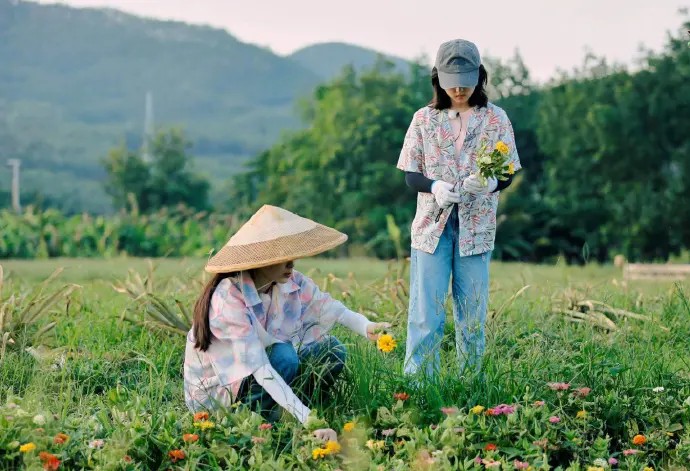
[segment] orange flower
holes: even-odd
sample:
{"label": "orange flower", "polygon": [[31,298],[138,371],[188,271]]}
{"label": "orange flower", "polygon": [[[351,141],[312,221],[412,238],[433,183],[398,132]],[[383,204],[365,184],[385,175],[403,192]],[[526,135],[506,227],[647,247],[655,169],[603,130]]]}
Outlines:
{"label": "orange flower", "polygon": [[62,433],[58,433],[54,438],[54,440],[53,440],[55,444],[63,444],[69,441],[69,436],[66,434]]}
{"label": "orange flower", "polygon": [[271,430],[273,427],[273,425],[269,423],[263,423],[258,426],[260,431]]}
{"label": "orange flower", "polygon": [[409,394],[404,392],[399,392],[401,393],[395,393],[392,397],[396,400],[406,401],[410,396]]}
{"label": "orange flower", "polygon": [[638,434],[633,437],[633,444],[638,446],[643,445],[647,442],[647,438],[643,435],[642,434]]}
{"label": "orange flower", "polygon": [[181,460],[185,459],[185,454],[183,450],[173,450],[169,452],[169,456],[171,460],[173,463],[178,461]]}
{"label": "orange flower", "polygon": [[488,443],[484,448],[485,451],[494,451],[498,449],[497,445],[492,443]]}
{"label": "orange flower", "polygon": [[43,465],[43,469],[53,471],[57,470],[60,464],[60,460],[58,459],[56,455],[44,451],[39,453],[39,458]]}
{"label": "orange flower", "polygon": [[194,442],[198,441],[199,437],[197,434],[196,434],[186,433],[188,434],[183,434],[183,438],[182,436],[184,442]]}
{"label": "orange flower", "polygon": [[198,412],[194,414],[194,421],[197,422],[204,421],[209,419],[209,415],[208,412]]}

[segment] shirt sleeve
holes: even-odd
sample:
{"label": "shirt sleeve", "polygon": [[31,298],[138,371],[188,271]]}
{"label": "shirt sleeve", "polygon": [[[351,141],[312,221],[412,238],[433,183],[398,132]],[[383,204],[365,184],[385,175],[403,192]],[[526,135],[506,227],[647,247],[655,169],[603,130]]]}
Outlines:
{"label": "shirt sleeve", "polygon": [[219,377],[221,384],[229,384],[242,379],[250,375],[259,368],[269,362],[264,346],[253,323],[253,318],[245,304],[239,289],[226,279],[218,285],[212,296],[209,312],[209,323],[211,332],[214,337],[223,341],[212,341],[207,351],[215,372]]}
{"label": "shirt sleeve", "polygon": [[276,403],[292,414],[300,423],[305,424],[310,413],[310,409],[303,404],[290,387],[278,373],[270,364],[265,364],[257,369],[253,374],[256,381],[274,399]]}
{"label": "shirt sleeve", "polygon": [[418,114],[416,112],[406,133],[401,151],[398,159],[397,168],[404,171],[409,172],[423,173],[424,167],[423,137],[419,122]]}
{"label": "shirt sleeve", "polygon": [[352,312],[339,301],[332,298],[329,293],[321,291],[313,280],[300,273],[295,273],[295,279],[300,286],[300,300],[302,304],[303,344],[318,340],[333,327],[335,323],[340,323],[354,329],[359,333],[365,335],[366,327],[364,316]]}

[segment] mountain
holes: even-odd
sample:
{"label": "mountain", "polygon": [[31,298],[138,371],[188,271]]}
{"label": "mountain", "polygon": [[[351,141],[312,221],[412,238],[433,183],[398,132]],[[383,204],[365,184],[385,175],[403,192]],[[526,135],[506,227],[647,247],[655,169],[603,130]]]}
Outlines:
{"label": "mountain", "polygon": [[391,61],[397,70],[407,73],[410,66],[410,61],[394,56],[385,55],[373,50],[350,44],[334,42],[321,43],[305,47],[294,52],[289,57],[325,80],[331,79],[339,73],[345,65],[351,65],[358,70],[369,68],[374,64],[379,56]]}
{"label": "mountain", "polygon": [[191,142],[197,170],[218,184],[242,168],[244,161],[272,145],[283,132],[301,127],[294,105],[298,99],[310,95],[316,85],[334,75],[348,62],[360,67],[372,64],[377,52],[344,44],[318,44],[284,58],[258,46],[242,42],[223,29],[143,18],[110,9],[76,8],[14,0],[0,0],[0,196],[7,193],[10,183],[10,171],[3,159],[21,158],[22,195],[40,193],[49,202],[69,211],[109,211],[110,201],[103,189],[104,172],[101,161],[110,149],[124,142],[131,148],[140,148],[144,126],[146,93],[152,92],[155,127],[180,126]]}

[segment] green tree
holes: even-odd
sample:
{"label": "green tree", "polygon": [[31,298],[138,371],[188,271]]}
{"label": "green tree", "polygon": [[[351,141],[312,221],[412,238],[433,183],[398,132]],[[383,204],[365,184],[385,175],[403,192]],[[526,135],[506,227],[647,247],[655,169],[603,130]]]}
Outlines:
{"label": "green tree", "polygon": [[130,193],[134,197],[140,212],[150,212],[162,208],[182,204],[198,210],[205,210],[209,208],[208,198],[209,182],[193,172],[192,159],[188,152],[189,145],[181,131],[175,129],[158,133],[152,141],[150,147],[151,161],[145,161],[141,151],[134,151],[126,148],[125,144],[111,150],[104,161],[104,166],[107,173],[106,190],[111,197],[116,208],[123,208],[127,206]]}

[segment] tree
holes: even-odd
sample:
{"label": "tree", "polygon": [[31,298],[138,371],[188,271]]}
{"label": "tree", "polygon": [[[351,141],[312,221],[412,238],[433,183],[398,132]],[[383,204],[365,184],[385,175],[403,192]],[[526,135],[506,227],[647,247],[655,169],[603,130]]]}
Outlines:
{"label": "tree", "polygon": [[111,150],[103,163],[107,173],[106,190],[111,197],[116,208],[123,208],[127,206],[130,193],[134,197],[140,211],[149,212],[165,207],[175,206],[181,203],[197,210],[208,210],[209,182],[193,172],[191,158],[187,152],[189,145],[181,131],[173,129],[156,135],[151,144],[151,162],[145,161],[140,151],[128,150],[124,144]]}

